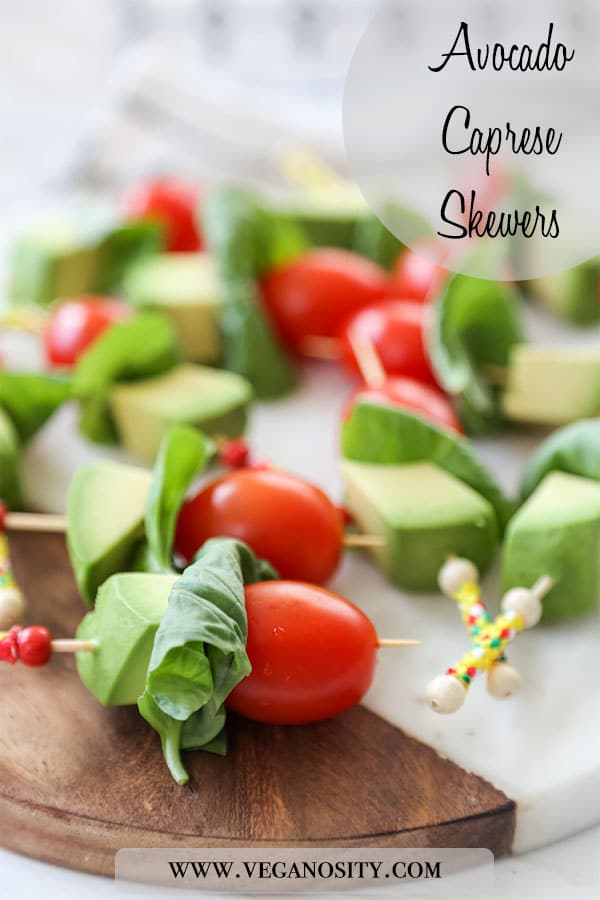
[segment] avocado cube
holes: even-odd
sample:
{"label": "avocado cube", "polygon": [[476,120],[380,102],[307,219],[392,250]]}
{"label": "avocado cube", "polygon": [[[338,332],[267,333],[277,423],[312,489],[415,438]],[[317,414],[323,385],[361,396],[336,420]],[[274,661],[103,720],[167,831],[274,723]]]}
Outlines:
{"label": "avocado cube", "polygon": [[539,346],[524,343],[512,349],[508,375],[508,381],[502,402],[505,415],[513,421],[541,425],[562,425],[580,418],[596,416],[600,409],[600,348]]}
{"label": "avocado cube", "polygon": [[568,270],[558,274],[536,279],[528,283],[528,289],[534,298],[558,316],[577,325],[585,325],[600,324],[599,292],[600,288],[600,257],[596,257]]}
{"label": "avocado cube", "polygon": [[152,257],[137,265],[129,272],[124,284],[124,292],[127,299],[138,307],[157,309],[170,318],[176,331],[185,357],[191,361],[210,364],[218,363],[222,356],[222,344],[220,332],[221,286],[214,258],[206,253],[164,253]]}
{"label": "avocado cube", "polygon": [[87,605],[92,605],[99,586],[113,573],[126,569],[144,532],[144,521],[147,501],[151,483],[151,474],[143,469],[110,461],[96,461],[78,468],[71,483],[67,503],[67,540],[71,561],[79,589]]}
{"label": "avocado cube", "polygon": [[144,690],[147,670],[157,629],[166,610],[170,591],[178,576],[168,574],[120,573],[112,576],[101,586],[97,596],[95,609],[84,617],[76,633],[77,639],[96,640],[99,647],[93,652],[78,652],[76,658],[77,667],[81,679],[90,692],[105,706],[134,705]]}
{"label": "avocado cube", "polygon": [[556,471],[548,475],[510,521],[506,533],[503,570],[504,590],[517,586],[530,587],[540,576],[549,575],[556,583],[543,599],[543,619],[547,621],[573,617],[589,612],[597,606],[600,598],[600,484],[589,479]]}
{"label": "avocado cube", "polygon": [[14,247],[11,258],[9,291],[12,301],[32,303],[46,306],[58,297],[67,297],[90,292],[93,288],[99,265],[99,254],[97,244],[91,237],[87,240],[78,239],[72,225],[65,221],[49,221],[23,236]]}
{"label": "avocado cube", "polygon": [[132,455],[151,464],[155,459],[163,436],[172,424],[185,424],[197,427],[210,435],[238,436],[245,430],[248,406],[253,393],[248,381],[235,373],[191,364],[184,364],[152,379],[117,385],[111,393],[111,410],[122,442]]}
{"label": "avocado cube", "polygon": [[414,591],[436,591],[438,571],[450,553],[468,557],[484,572],[492,558],[499,538],[496,517],[492,506],[474,490],[432,463],[420,463],[400,465],[383,465],[342,461],[347,508],[363,532],[384,537],[384,547],[373,549],[373,554],[390,580],[403,589]]}
{"label": "avocado cube", "polygon": [[358,188],[349,182],[338,182],[331,184],[324,184],[310,191],[288,192],[276,201],[275,211],[288,217],[302,227],[313,245],[322,246],[339,247],[349,249],[353,246],[355,228],[358,223],[368,216],[369,210],[363,197]]}
{"label": "avocado cube", "polygon": [[20,509],[22,504],[22,495],[19,462],[19,440],[15,429],[10,419],[0,406],[0,497],[10,510],[14,511]]}

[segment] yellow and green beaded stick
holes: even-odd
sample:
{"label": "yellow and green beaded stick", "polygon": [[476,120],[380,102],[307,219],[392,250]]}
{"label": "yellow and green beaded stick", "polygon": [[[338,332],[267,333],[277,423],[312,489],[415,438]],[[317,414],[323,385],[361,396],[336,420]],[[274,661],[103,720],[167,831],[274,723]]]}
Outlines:
{"label": "yellow and green beaded stick", "polygon": [[9,628],[21,619],[25,611],[25,604],[23,595],[16,582],[10,558],[8,541],[5,533],[2,512],[0,507],[0,631]]}
{"label": "yellow and green beaded stick", "polygon": [[520,631],[533,627],[541,617],[543,596],[553,585],[552,579],[546,576],[539,579],[531,589],[517,587],[507,592],[502,599],[502,612],[493,620],[482,601],[478,570],[468,559],[452,558],[445,563],[439,574],[439,584],[443,593],[455,600],[460,610],[462,619],[471,637],[471,648],[456,665],[447,669],[445,674],[434,679],[427,687],[427,700],[434,711],[442,714],[455,712],[463,703],[473,678],[483,670],[488,673],[487,689],[495,698],[508,698],[519,691],[521,684],[520,674],[506,661],[505,648]]}

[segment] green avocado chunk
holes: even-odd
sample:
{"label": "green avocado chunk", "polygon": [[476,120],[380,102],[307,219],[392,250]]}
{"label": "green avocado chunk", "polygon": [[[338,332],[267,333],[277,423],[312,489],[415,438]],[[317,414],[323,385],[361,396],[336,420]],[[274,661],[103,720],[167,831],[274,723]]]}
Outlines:
{"label": "green avocado chunk", "polygon": [[548,276],[528,282],[528,289],[534,298],[558,316],[577,325],[600,324],[600,307],[599,300],[600,278],[600,257],[596,257],[574,268],[556,275]]}
{"label": "green avocado chunk", "polygon": [[345,500],[348,510],[364,532],[382,536],[385,540],[384,546],[372,552],[391,582],[402,588],[417,591],[436,591],[438,571],[449,554],[467,556],[484,572],[492,559],[499,537],[496,516],[491,504],[475,491],[439,467],[428,462],[402,465],[379,465],[342,461],[342,472],[345,485]]}
{"label": "green avocado chunk", "polygon": [[111,576],[99,589],[94,610],[85,616],[76,632],[76,638],[99,641],[96,652],[78,652],[76,660],[80,678],[91,693],[105,706],[134,705],[144,692],[148,666],[157,629],[167,608],[170,592],[178,576],[165,574],[131,573],[120,573]]}
{"label": "green avocado chunk", "polygon": [[59,298],[92,293],[104,293],[118,286],[130,264],[144,256],[159,251],[163,241],[162,229],[154,222],[118,223],[100,212],[91,210],[87,215],[49,219],[40,223],[19,239],[13,249],[10,263],[9,286],[10,298],[15,302],[35,303],[44,306]]}
{"label": "green avocado chunk", "polygon": [[600,598],[600,484],[585,478],[555,471],[549,474],[511,520],[507,528],[504,555],[503,578],[504,589],[520,586],[530,587],[540,576],[549,575],[556,583],[543,600],[543,620],[554,620],[573,617],[589,612],[597,606]]}
{"label": "green avocado chunk", "polygon": [[596,416],[600,409],[600,348],[540,346],[523,343],[513,348],[508,371],[508,381],[502,403],[504,412],[508,418],[514,421],[542,425],[562,425],[577,419]]}
{"label": "green avocado chunk", "polygon": [[144,521],[151,482],[151,474],[140,468],[109,461],[95,461],[78,469],[71,483],[67,503],[67,540],[71,561],[78,586],[86,603],[92,605],[99,586],[113,573],[127,568],[134,555],[138,541],[144,536]]}
{"label": "green avocado chunk", "polygon": [[247,409],[252,397],[252,390],[248,381],[235,373],[185,363],[155,378],[116,386],[111,393],[111,409],[122,441],[131,454],[151,464],[155,459],[163,436],[171,425],[182,424],[198,427],[209,435],[239,436],[245,430],[247,419]]}
{"label": "green avocado chunk", "polygon": [[19,443],[17,434],[10,419],[0,406],[0,499],[11,511],[19,510],[22,505],[22,496],[19,463]]}
{"label": "green avocado chunk", "polygon": [[369,210],[363,196],[355,185],[348,182],[341,182],[309,191],[305,190],[286,194],[277,204],[275,208],[277,213],[286,215],[303,228],[311,244],[318,246],[327,246],[351,249],[353,245],[355,228],[359,222],[369,215]]}
{"label": "green avocado chunk", "polygon": [[134,267],[127,276],[124,286],[124,294],[135,306],[155,308],[170,318],[175,329],[185,357],[191,361],[210,364],[218,363],[223,355],[219,323],[221,307],[222,287],[214,259],[209,253],[163,253],[148,259]]}

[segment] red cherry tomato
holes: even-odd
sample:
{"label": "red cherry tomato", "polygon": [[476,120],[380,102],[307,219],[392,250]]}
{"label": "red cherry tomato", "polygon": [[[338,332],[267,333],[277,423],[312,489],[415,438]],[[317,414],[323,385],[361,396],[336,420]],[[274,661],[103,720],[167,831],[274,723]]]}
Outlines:
{"label": "red cherry tomato", "polygon": [[50,632],[45,627],[35,626],[31,626],[20,631],[17,635],[19,660],[24,664],[31,667],[39,667],[45,665],[50,659],[52,652],[52,640]]}
{"label": "red cherry tomato", "polygon": [[464,433],[460,421],[456,415],[451,404],[444,394],[434,388],[409,378],[394,377],[388,379],[381,387],[361,388],[352,394],[343,411],[343,418],[348,418],[355,404],[363,399],[394,405],[418,414],[437,425],[459,433]]}
{"label": "red cherry tomato", "polygon": [[360,373],[352,345],[367,340],[374,345],[385,371],[389,375],[397,375],[409,377],[434,386],[438,386],[426,353],[424,342],[424,332],[427,322],[429,309],[418,303],[407,301],[390,300],[360,311],[345,322],[340,331],[340,360],[353,374]]}
{"label": "red cherry tomato", "polygon": [[321,490],[301,478],[279,471],[264,469],[238,469],[221,477],[184,504],[178,518],[175,542],[176,551],[189,561],[204,542],[212,537],[227,536],[246,542],[258,556],[267,560],[273,565],[281,577],[320,583],[327,581],[334,573],[339,563],[342,544],[342,520],[339,510]]}
{"label": "red cherry tomato", "polygon": [[126,219],[135,221],[140,220],[155,220],[161,222],[165,229],[165,245],[167,250],[173,252],[191,252],[201,250],[204,242],[197,222],[198,193],[196,188],[184,181],[166,178],[148,181],[130,188],[123,197],[121,203],[122,212]]}
{"label": "red cherry tomato", "polygon": [[327,337],[334,336],[342,321],[354,312],[380,299],[386,294],[387,276],[383,269],[366,259],[348,251],[337,249],[316,249],[308,252],[300,258],[273,270],[265,276],[262,283],[263,295],[266,306],[284,342],[294,351],[302,353],[305,339],[312,336]]}
{"label": "red cherry tomato", "polygon": [[[415,250],[407,249],[399,257],[393,269],[389,282],[388,295],[421,303],[436,296],[448,276],[448,272],[440,265],[418,252],[418,248]],[[430,247],[428,253],[432,252]]]}
{"label": "red cherry tomato", "polygon": [[55,366],[72,366],[83,352],[113,323],[122,321],[130,315],[130,311],[124,303],[109,297],[86,296],[62,301],[52,309],[44,334],[45,353],[48,363]]}
{"label": "red cherry tomato", "polygon": [[373,625],[364,613],[342,597],[313,585],[296,582],[274,581],[249,585],[245,591],[248,626],[247,649],[253,672],[238,684],[227,700],[227,706],[250,719],[273,724],[303,724],[329,718],[359,703],[372,682],[376,662],[377,636]]}

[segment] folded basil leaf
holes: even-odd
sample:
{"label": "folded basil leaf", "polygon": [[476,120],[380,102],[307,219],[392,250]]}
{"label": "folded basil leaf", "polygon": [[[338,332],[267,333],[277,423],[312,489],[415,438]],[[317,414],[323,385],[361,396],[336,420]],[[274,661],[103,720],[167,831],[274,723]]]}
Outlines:
{"label": "folded basil leaf", "polygon": [[469,430],[479,432],[498,425],[502,419],[499,410],[500,390],[486,375],[486,369],[508,366],[510,351],[513,345],[524,340],[518,312],[518,299],[513,289],[502,283],[459,275],[450,278],[434,307],[434,319],[427,335],[428,350],[437,377],[446,391],[457,398],[464,423]]}
{"label": "folded basil leaf", "polygon": [[238,279],[225,285],[223,308],[221,315],[221,329],[224,340],[224,367],[249,379],[256,396],[263,399],[272,399],[287,393],[296,385],[297,375],[294,364],[285,352],[279,347],[273,331],[261,308],[262,301],[254,281]]}
{"label": "folded basil leaf", "polygon": [[514,504],[505,497],[492,476],[474,454],[468,442],[450,432],[437,427],[417,415],[385,404],[364,400],[357,403],[342,429],[342,453],[346,459],[381,464],[397,464],[427,461],[437,465],[468,485],[489,501],[496,513],[501,532],[514,510]]}
{"label": "folded basil leaf", "polygon": [[204,205],[202,226],[209,246],[216,256],[223,285],[223,309],[221,323],[224,345],[224,367],[248,378],[259,398],[273,398],[287,393],[297,381],[294,364],[283,347],[263,307],[257,280],[267,270],[297,256],[307,245],[301,229],[288,219],[268,211],[261,206],[252,192],[231,186],[214,192]]}
{"label": "folded basil leaf", "polygon": [[391,269],[402,252],[406,249],[405,245],[392,234],[377,216],[371,214],[360,219],[356,224],[354,230],[352,249],[357,253],[371,260],[385,269]]}
{"label": "folded basil leaf", "polygon": [[159,252],[164,244],[164,228],[160,223],[153,221],[124,222],[113,227],[102,240],[99,249],[101,261],[94,289],[100,293],[108,293],[121,285],[128,270],[142,260]]}
{"label": "folded basil leaf", "polygon": [[0,370],[0,405],[11,422],[22,444],[29,441],[69,396],[71,391],[71,379],[64,376],[33,373],[12,372]]}
{"label": "folded basil leaf", "polygon": [[189,778],[181,760],[181,749],[205,748],[223,752],[224,701],[231,691],[251,670],[246,650],[247,626],[244,593],[244,585],[277,576],[268,564],[257,559],[246,545],[229,538],[216,538],[207,542],[171,589],[168,606],[156,634],[146,679],[145,691],[138,703],[139,712],[161,736],[164,756],[173,777],[181,785]]}
{"label": "folded basil leaf", "polygon": [[172,551],[177,517],[187,491],[192,481],[205,466],[216,450],[213,441],[198,430],[190,427],[177,425],[172,427],[163,437],[154,467],[145,520],[145,529],[149,552],[156,562],[150,566],[153,571],[172,571]]}
{"label": "folded basil leaf", "polygon": [[85,436],[98,443],[118,443],[118,435],[110,413],[109,400],[111,389],[115,383],[139,380],[161,374],[171,368],[179,361],[180,353],[175,332],[169,320],[155,312],[143,312],[126,321],[112,325],[79,359],[74,372],[73,395],[80,403],[80,429]]}
{"label": "folded basil leaf", "polygon": [[524,500],[531,494],[550,471],[559,471],[600,482],[600,419],[585,419],[573,423],[556,431],[542,443],[530,458],[522,479],[521,494]]}

